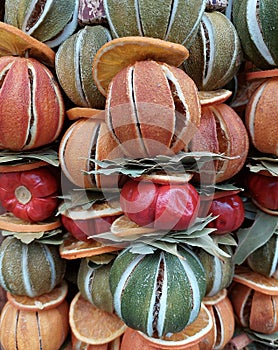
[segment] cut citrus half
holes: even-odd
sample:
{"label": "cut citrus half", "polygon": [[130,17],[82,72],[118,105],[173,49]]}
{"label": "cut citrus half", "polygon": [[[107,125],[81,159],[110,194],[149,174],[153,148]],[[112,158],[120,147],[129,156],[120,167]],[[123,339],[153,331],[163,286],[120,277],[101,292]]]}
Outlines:
{"label": "cut citrus half", "polygon": [[39,296],[34,298],[22,295],[14,295],[7,291],[7,299],[17,308],[21,310],[31,311],[42,310],[47,310],[56,307],[62,303],[65,299],[67,295],[68,290],[68,286],[66,281],[62,281],[59,285],[54,288],[51,292],[43,294]]}
{"label": "cut citrus half", "polygon": [[232,95],[232,91],[225,89],[217,89],[219,90],[205,91],[198,91],[198,93],[200,101],[201,106],[207,106],[215,104],[223,103]]}
{"label": "cut citrus half", "polygon": [[14,164],[0,165],[0,172],[3,173],[7,173],[21,171],[25,171],[37,169],[37,168],[48,165],[48,163],[44,161],[31,161],[29,162]]}
{"label": "cut citrus half", "polygon": [[64,239],[62,244],[59,247],[60,255],[62,258],[70,260],[75,259],[89,257],[106,253],[111,252],[117,251],[122,248],[115,246],[110,246],[102,243],[98,241],[90,240],[90,242],[84,242],[76,239],[70,235]]}
{"label": "cut citrus half", "polygon": [[153,173],[151,174],[144,174],[134,180],[139,181],[151,181],[158,184],[167,185],[174,185],[187,183],[192,179],[193,173],[170,174],[165,174]]}
{"label": "cut citrus half", "polygon": [[3,213],[5,214],[0,215],[0,229],[15,232],[22,232],[26,233],[43,232],[50,231],[59,228],[61,225],[59,218],[53,217],[48,219],[44,221],[32,223],[23,220],[19,218],[18,218],[11,213],[9,212]]}
{"label": "cut citrus half", "polygon": [[52,67],[54,67],[55,59],[55,52],[45,44],[32,37],[24,32],[18,28],[13,26],[6,23],[0,22],[0,56],[10,56],[31,57],[36,59],[42,63]]}
{"label": "cut citrus half", "polygon": [[250,288],[260,292],[264,294],[271,295],[278,295],[278,280],[271,277],[266,277],[249,269],[249,268],[242,266],[238,266],[235,270],[234,276],[233,279],[234,281],[242,284]]}
{"label": "cut citrus half", "polygon": [[[213,326],[213,320],[211,315],[209,311],[203,303],[200,310],[200,311],[196,320],[188,326],[181,331],[176,333],[173,333],[160,339],[155,338],[151,338],[151,342],[155,344],[159,344],[162,350],[164,346],[169,346],[169,342],[173,348],[176,346],[185,345],[192,346],[197,343],[207,335],[211,330]],[[147,335],[143,334],[144,333],[139,332],[141,336],[142,336],[148,339]]]}
{"label": "cut citrus half", "polygon": [[189,54],[188,50],[182,45],[156,38],[135,36],[128,36],[126,37],[116,38],[103,45],[97,52],[93,61],[93,77],[96,85],[101,93],[106,96],[109,84],[113,77],[124,68],[131,64],[134,64],[136,61],[149,60],[164,62],[170,65],[178,67],[188,58]]}
{"label": "cut citrus half", "polygon": [[140,226],[133,221],[129,219],[126,215],[121,215],[120,217],[113,221],[112,226],[111,224],[110,230],[113,234],[119,237],[129,237],[138,235],[142,235],[150,233],[155,232],[155,229]]}
{"label": "cut citrus half", "polygon": [[90,108],[82,107],[74,107],[66,111],[66,116],[67,114],[68,119],[73,121],[77,120],[81,118],[93,118],[103,120],[105,119],[105,113],[103,110],[99,109]]}
{"label": "cut citrus half", "polygon": [[72,332],[77,339],[88,344],[104,344],[110,342],[123,334],[126,328],[125,324],[116,314],[108,312],[95,306],[91,303],[82,297],[79,291],[73,299],[70,305],[69,316],[69,321]]}

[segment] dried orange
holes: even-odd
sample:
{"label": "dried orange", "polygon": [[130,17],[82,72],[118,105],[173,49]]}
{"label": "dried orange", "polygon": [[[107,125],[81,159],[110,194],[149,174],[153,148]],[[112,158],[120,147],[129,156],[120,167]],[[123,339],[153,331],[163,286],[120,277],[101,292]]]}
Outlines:
{"label": "dried orange", "polygon": [[19,218],[15,217],[12,213],[8,212],[1,215],[0,216],[0,229],[9,231],[22,232],[28,233],[29,232],[33,233],[36,232],[41,232],[50,231],[59,228],[61,225],[59,218],[53,217],[44,221],[32,223],[25,221],[24,221]]}
{"label": "dried orange", "polygon": [[73,299],[70,305],[69,316],[69,321],[72,332],[77,339],[89,344],[105,344],[117,338],[124,333],[126,326],[124,322],[116,315],[105,311],[96,307],[81,296],[80,292],[78,292]]}
{"label": "dried orange", "polygon": [[275,69],[265,70],[261,70],[246,72],[245,76],[246,80],[252,80],[259,79],[270,78],[276,76],[278,76],[278,70],[277,68]]}
{"label": "dried orange", "polygon": [[62,303],[65,299],[68,291],[68,286],[64,279],[63,281],[48,293],[45,293],[39,296],[35,297],[29,297],[25,295],[17,295],[7,292],[7,300],[17,308],[21,310],[31,311],[42,310],[47,310],[56,307]]}
{"label": "dried orange", "polygon": [[219,90],[205,91],[198,91],[199,98],[200,100],[201,106],[206,106],[220,103],[224,103],[232,94],[232,91],[225,89],[217,89]]}
{"label": "dried orange", "polygon": [[129,219],[126,215],[122,215],[114,221],[111,226],[110,229],[113,234],[119,237],[130,237],[134,235],[142,235],[150,233],[155,232],[155,229],[140,226],[134,222]]}
{"label": "dried orange", "polygon": [[266,277],[261,274],[254,272],[248,268],[242,266],[238,266],[235,271],[235,273],[233,279],[236,282],[240,283],[264,294],[271,295],[278,295],[278,280],[271,277]]}
{"label": "dried orange", "polygon": [[19,56],[24,57],[28,56],[36,59],[42,63],[52,67],[54,67],[55,57],[55,51],[53,50],[45,44],[25,33],[21,30],[13,26],[6,23],[0,22],[0,56]]}
{"label": "dried orange", "polygon": [[104,111],[103,111],[99,109],[82,107],[74,107],[66,111],[66,116],[67,114],[68,119],[73,121],[77,120],[81,118],[94,118],[102,120],[104,120],[105,116]]}
{"label": "dried orange", "polygon": [[136,180],[141,181],[152,181],[158,184],[167,185],[172,185],[183,184],[187,183],[192,179],[193,175],[192,173],[188,173],[184,172],[185,173],[167,174],[169,173],[164,174],[154,173],[148,174],[144,174],[139,177],[136,178]]}
{"label": "dried orange", "polygon": [[163,62],[176,67],[180,66],[184,60],[186,60],[189,55],[188,50],[183,45],[170,42],[155,38],[135,36],[130,36],[128,37],[117,38],[108,42],[101,47],[96,54],[93,61],[93,77],[96,85],[101,93],[106,96],[109,84],[113,77],[121,70],[131,64],[133,64],[137,61],[148,60],[153,60]]}
{"label": "dried orange", "polygon": [[63,243],[59,246],[60,256],[63,258],[69,260],[87,257],[98,255],[119,250],[120,248],[116,246],[110,246],[102,243],[98,241],[90,241],[90,243],[84,242],[76,239],[70,235],[64,239]]}
{"label": "dried orange", "polygon": [[27,161],[29,162],[5,165],[0,165],[0,172],[2,173],[13,172],[22,171],[26,171],[36,169],[43,166],[46,166],[48,163],[44,161]]}

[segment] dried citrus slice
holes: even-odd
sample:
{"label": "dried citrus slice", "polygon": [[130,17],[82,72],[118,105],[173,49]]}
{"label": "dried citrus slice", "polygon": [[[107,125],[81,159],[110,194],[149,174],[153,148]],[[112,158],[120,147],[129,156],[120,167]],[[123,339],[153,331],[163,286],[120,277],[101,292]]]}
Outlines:
{"label": "dried citrus slice", "polygon": [[115,314],[108,312],[96,307],[81,296],[79,291],[73,299],[70,305],[69,316],[69,321],[72,332],[77,339],[88,344],[94,345],[107,343],[117,338],[124,333],[126,326],[124,322]]}
{"label": "dried citrus slice", "polygon": [[25,33],[21,30],[13,26],[6,23],[0,22],[0,56],[19,56],[24,57],[28,56],[36,59],[42,63],[52,67],[54,67],[55,59],[55,52],[45,44]]}
{"label": "dried citrus slice", "polygon": [[278,69],[276,68],[277,69],[263,70],[250,72],[246,72],[245,76],[246,80],[250,80],[259,79],[269,78],[273,77],[278,76]]}
{"label": "dried citrus slice", "polygon": [[28,233],[29,232],[33,233],[36,232],[41,232],[50,231],[59,228],[61,225],[59,218],[55,218],[53,217],[44,221],[32,223],[28,222],[16,217],[12,213],[8,212],[1,215],[0,216],[0,229],[9,231],[20,232]]}
{"label": "dried citrus slice", "polygon": [[240,283],[264,294],[271,295],[278,295],[278,280],[271,277],[266,277],[249,269],[249,268],[241,266],[239,266],[235,269],[235,273],[233,279],[236,282]]}
{"label": "dried citrus slice", "polygon": [[67,295],[68,290],[68,286],[66,281],[62,281],[59,285],[54,288],[51,292],[43,294],[34,298],[23,295],[14,295],[7,291],[7,299],[17,308],[21,310],[31,311],[42,310],[47,310],[56,307],[62,303],[65,299]]}
{"label": "dried citrus slice", "polygon": [[165,174],[154,173],[150,174],[144,174],[139,177],[136,178],[136,180],[141,181],[152,181],[158,184],[167,185],[182,184],[187,183],[192,179],[193,175],[192,173],[171,174]]}
{"label": "dried citrus slice", "polygon": [[180,66],[184,60],[188,58],[189,54],[188,50],[183,45],[174,43],[156,38],[135,36],[128,36],[126,37],[116,38],[103,45],[97,52],[93,61],[93,77],[96,85],[101,93],[105,96],[110,82],[115,75],[121,70],[131,64],[133,64],[137,61],[148,60],[153,60],[163,62],[176,67]]}
{"label": "dried citrus slice", "polygon": [[112,226],[111,224],[110,230],[113,234],[119,237],[129,237],[135,235],[142,235],[150,233],[155,232],[155,229],[151,228],[143,227],[138,225],[134,222],[129,219],[126,215],[121,215],[120,217],[113,221]]}
{"label": "dried citrus slice", "polygon": [[84,242],[76,239],[70,235],[64,239],[63,243],[59,246],[60,256],[63,258],[69,260],[87,257],[98,255],[119,250],[120,248],[116,246],[112,246],[106,245],[98,241],[89,240],[91,242]]}
{"label": "dried citrus slice", "polygon": [[[176,333],[173,333],[160,339],[151,338],[152,343],[156,344],[161,346],[161,350],[165,346],[169,346],[169,342],[171,343],[174,350],[174,346],[179,346],[187,344],[191,346],[197,343],[202,339],[209,333],[213,326],[213,322],[212,317],[210,313],[204,304],[202,304],[199,314],[196,320],[188,326],[181,331]],[[140,332],[143,337],[148,338],[146,335]]]}
{"label": "dried citrus slice", "polygon": [[224,288],[218,292],[218,293],[213,296],[210,297],[206,296],[203,299],[203,303],[206,305],[214,305],[218,303],[222,300],[227,296],[227,289],[225,288]]}
{"label": "dried citrus slice", "polygon": [[36,169],[42,166],[44,166],[48,165],[48,163],[44,161],[34,161],[30,162],[23,163],[4,165],[0,165],[0,172],[4,173],[22,171],[26,171]]}
{"label": "dried citrus slice", "polygon": [[232,91],[225,89],[217,89],[219,90],[205,91],[198,91],[199,98],[200,100],[201,106],[207,106],[220,103],[224,103],[232,94]]}
{"label": "dried citrus slice", "polygon": [[66,116],[67,114],[68,119],[73,121],[77,120],[81,118],[94,118],[102,120],[106,119],[105,118],[105,114],[103,110],[91,108],[81,107],[74,107],[66,111]]}

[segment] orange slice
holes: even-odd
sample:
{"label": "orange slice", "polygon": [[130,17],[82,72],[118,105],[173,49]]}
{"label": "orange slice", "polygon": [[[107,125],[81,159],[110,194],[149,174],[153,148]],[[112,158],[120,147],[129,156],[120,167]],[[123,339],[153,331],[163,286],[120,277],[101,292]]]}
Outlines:
{"label": "orange slice", "polygon": [[182,45],[156,38],[135,36],[130,36],[113,39],[102,46],[97,52],[93,61],[93,77],[96,85],[101,93],[106,96],[109,84],[113,77],[121,70],[131,64],[133,64],[137,61],[148,60],[153,60],[167,63],[167,64],[178,67],[188,58],[189,54],[188,50]]}
{"label": "orange slice", "polygon": [[[176,333],[173,333],[161,339],[151,338],[151,342],[157,345],[160,345],[161,350],[162,349],[167,346],[169,346],[169,341],[173,348],[183,345],[193,346],[195,344],[200,342],[200,340],[204,338],[211,330],[213,326],[213,322],[212,317],[210,313],[204,304],[202,304],[199,314],[196,320],[188,326],[181,331]],[[139,332],[142,337],[148,338],[144,333]]]}
{"label": "orange slice", "polygon": [[207,106],[215,104],[223,103],[232,95],[232,91],[225,89],[217,89],[219,90],[207,91],[198,91],[198,93],[200,101],[201,106]]}
{"label": "orange slice", "polygon": [[172,174],[163,174],[154,173],[150,174],[144,174],[134,180],[143,181],[152,181],[155,183],[165,185],[174,185],[187,183],[192,179],[193,175],[193,173]]}
{"label": "orange slice", "polygon": [[234,281],[240,283],[264,294],[271,295],[278,295],[278,280],[271,277],[266,277],[249,269],[249,268],[241,266],[238,266],[235,270],[234,276],[233,279]]}
{"label": "orange slice", "polygon": [[70,235],[64,239],[63,243],[59,246],[60,256],[65,259],[69,260],[87,257],[104,254],[105,253],[117,251],[122,249],[116,246],[110,246],[97,241],[84,242],[76,239]]}
{"label": "orange slice", "polygon": [[265,70],[250,72],[246,72],[245,79],[246,77],[246,80],[262,79],[266,78],[277,77],[278,75],[278,69],[276,68],[277,69]]}
{"label": "orange slice", "polygon": [[93,118],[103,120],[105,119],[105,114],[103,110],[91,108],[81,107],[74,107],[66,111],[66,116],[67,114],[68,119],[73,121],[77,120],[81,118]]}
{"label": "orange slice", "polygon": [[40,167],[48,165],[48,163],[43,161],[34,161],[32,162],[20,163],[16,164],[4,165],[0,165],[0,172],[5,173],[15,172],[20,171],[26,171],[36,169]]}
{"label": "orange slice", "polygon": [[213,296],[210,297],[206,296],[202,300],[205,305],[214,305],[218,303],[225,298],[226,298],[227,294],[227,289],[223,288],[225,289],[220,290],[218,293]]}
{"label": "orange slice", "polygon": [[6,23],[0,22],[0,56],[12,56],[31,57],[36,59],[42,63],[52,67],[54,67],[55,61],[55,52],[45,44],[25,33],[20,29]]}
{"label": "orange slice", "polygon": [[15,295],[7,291],[7,299],[17,308],[21,310],[31,311],[42,310],[47,310],[56,307],[62,303],[65,299],[67,295],[68,290],[68,286],[66,281],[62,281],[59,285],[54,288],[51,292],[43,294],[37,297],[33,298],[27,296]]}
{"label": "orange slice", "polygon": [[134,222],[129,219],[126,215],[121,215],[120,217],[113,221],[112,226],[111,224],[110,230],[113,234],[119,237],[129,237],[138,235],[142,235],[150,233],[155,232],[155,229],[151,228],[143,227],[138,225]]}
{"label": "orange slice", "polygon": [[32,223],[28,222],[16,217],[11,213],[7,212],[1,215],[0,216],[0,229],[15,232],[22,232],[26,233],[43,232],[50,231],[59,228],[61,225],[59,218],[51,218],[47,220],[40,222]]}
{"label": "orange slice", "polygon": [[96,307],[81,296],[80,292],[78,292],[73,299],[70,305],[69,316],[69,321],[72,332],[77,339],[87,344],[91,344],[95,345],[108,343],[122,335],[126,328],[125,324],[117,315],[108,312]]}

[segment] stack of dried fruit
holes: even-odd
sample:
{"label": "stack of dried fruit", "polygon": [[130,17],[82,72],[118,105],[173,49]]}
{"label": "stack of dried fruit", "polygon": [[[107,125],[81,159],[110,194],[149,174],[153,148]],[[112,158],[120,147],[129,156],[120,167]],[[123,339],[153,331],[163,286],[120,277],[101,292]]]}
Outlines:
{"label": "stack of dried fruit", "polygon": [[[1,314],[0,341],[3,349],[34,349],[39,340],[41,349],[59,350],[68,334],[68,347],[74,349],[183,349],[208,350],[236,346],[236,335],[243,332],[253,348],[277,346],[277,328],[274,304],[277,293],[277,118],[276,107],[277,63],[277,19],[277,5],[266,1],[145,1],[129,2],[84,0],[33,2],[18,1],[1,2],[0,45],[0,69],[2,73],[0,96],[1,153],[0,200],[4,213],[0,217],[0,226],[4,240],[0,247],[0,285],[7,291],[8,301]],[[54,333],[48,327],[54,317],[58,323]],[[37,335],[34,324],[39,319],[41,326]],[[69,294],[65,276],[72,287]]]}

